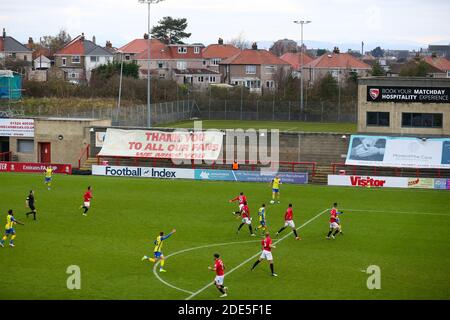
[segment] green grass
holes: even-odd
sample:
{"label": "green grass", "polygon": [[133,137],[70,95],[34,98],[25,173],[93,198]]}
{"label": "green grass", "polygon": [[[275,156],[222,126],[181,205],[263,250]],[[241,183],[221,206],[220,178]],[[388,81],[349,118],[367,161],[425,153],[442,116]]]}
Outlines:
{"label": "green grass", "polygon": [[[184,299],[190,295],[161,283],[152,272],[153,265],[140,261],[143,255],[152,253],[154,239],[160,230],[169,231],[175,227],[178,232],[164,243],[165,256],[186,249],[220,243],[243,242],[236,244],[202,248],[178,254],[166,259],[167,272],[160,277],[177,287],[194,293],[212,281],[215,275],[206,268],[212,264],[212,254],[221,253],[228,272],[260,251],[260,244],[248,235],[248,230],[244,228],[238,237],[235,232],[239,222],[230,213],[236,207],[226,201],[242,190],[247,194],[254,218],[259,204],[269,201],[270,190],[268,184],[153,180],[83,176],[55,176],[52,190],[47,192],[41,175],[17,174],[0,174],[0,210],[2,223],[9,208],[16,209],[16,218],[25,222],[25,226],[16,225],[16,248],[0,248],[0,299]],[[289,201],[294,204],[295,222],[299,227],[337,200],[344,211],[343,222],[344,235],[334,240],[325,240],[328,229],[328,213],[321,214],[298,231],[304,240],[296,242],[291,234],[274,249],[275,269],[279,277],[271,277],[267,263],[262,263],[253,272],[249,272],[253,259],[225,277],[230,299],[450,299],[450,226],[448,222],[450,199],[448,192],[429,190],[369,189],[284,185],[282,189],[282,205],[268,205],[268,224],[274,233],[283,223],[283,212]],[[363,272],[370,264],[381,267],[381,290],[368,290],[365,284],[369,275]],[[38,222],[25,218],[24,200],[30,188],[35,190]],[[77,264],[81,269],[81,290],[68,290],[66,268]],[[94,197],[89,216],[83,217],[79,208],[86,185],[92,185]],[[218,299],[219,293],[214,287],[208,287],[193,299]],[[351,211],[344,208],[364,210]]]}
{"label": "green grass", "polygon": [[[281,131],[291,131],[314,132],[325,132],[348,133],[354,133],[358,130],[356,124],[350,123],[329,123],[311,122],[289,121],[245,121],[223,120],[205,120],[201,122],[204,129],[238,129],[236,128],[244,129],[278,129]],[[174,123],[159,125],[159,127],[188,128],[194,128],[194,121],[183,121]]]}

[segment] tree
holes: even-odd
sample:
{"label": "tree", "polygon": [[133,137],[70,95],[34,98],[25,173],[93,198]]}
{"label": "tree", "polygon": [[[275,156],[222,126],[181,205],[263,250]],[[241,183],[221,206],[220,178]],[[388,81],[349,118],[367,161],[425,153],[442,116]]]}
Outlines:
{"label": "tree", "polygon": [[287,39],[282,39],[284,40],[279,40],[274,43],[269,50],[271,52],[277,56],[280,56],[288,52],[297,52],[298,50],[297,44],[295,41]]}
{"label": "tree", "polygon": [[374,48],[371,52],[372,56],[379,58],[379,57],[383,57],[385,52],[381,47],[377,46],[379,47]]}
{"label": "tree", "polygon": [[241,32],[237,37],[232,39],[229,42],[228,40],[228,44],[232,45],[242,50],[247,49],[249,49],[251,46],[250,42],[246,40],[243,32]]}
{"label": "tree", "polygon": [[40,42],[40,46],[49,50],[50,54],[53,55],[59,50],[64,47],[64,45],[71,41],[71,36],[63,29],[62,28],[56,36],[43,36],[41,41]]}
{"label": "tree", "polygon": [[[121,66],[120,62],[115,61],[115,62],[102,65],[93,70],[93,77],[98,78],[103,80],[108,79],[115,75],[120,75]],[[139,65],[134,62],[128,62],[123,64],[123,77],[130,77],[138,79],[139,75]]]}
{"label": "tree", "polygon": [[326,53],[327,53],[327,50],[325,49],[317,49],[316,55],[317,57],[321,56]]}
{"label": "tree", "polygon": [[386,74],[385,70],[382,68],[378,61],[377,61],[373,64],[371,72],[372,77],[373,76],[385,76]]}
{"label": "tree", "polygon": [[425,77],[429,71],[430,67],[430,65],[429,65],[423,61],[413,64],[409,64],[405,67],[400,70],[400,76],[411,77]]}
{"label": "tree", "polygon": [[191,37],[191,33],[186,33],[185,30],[188,26],[187,19],[183,18],[175,19],[169,16],[165,16],[162,20],[158,21],[159,25],[153,27],[151,31],[151,35],[155,38],[167,44],[183,44],[182,38],[183,39]]}

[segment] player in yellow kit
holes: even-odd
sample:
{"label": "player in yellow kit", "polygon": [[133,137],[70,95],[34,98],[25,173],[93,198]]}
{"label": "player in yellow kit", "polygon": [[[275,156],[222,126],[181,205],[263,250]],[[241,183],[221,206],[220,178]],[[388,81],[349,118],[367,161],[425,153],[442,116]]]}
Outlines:
{"label": "player in yellow kit", "polygon": [[258,211],[259,220],[259,224],[257,228],[256,227],[257,232],[258,230],[262,230],[262,234],[264,235],[267,229],[266,215],[266,211],[265,204],[262,204]]}
{"label": "player in yellow kit", "polygon": [[53,169],[52,170],[51,166],[48,166],[45,170],[45,183],[47,186],[48,190],[52,189],[51,188],[51,185]]}
{"label": "player in yellow kit", "polygon": [[5,227],[5,233],[4,237],[0,240],[0,246],[3,247],[9,235],[11,235],[10,244],[9,242],[10,247],[14,247],[15,246],[13,242],[14,242],[15,237],[16,237],[14,228],[14,224],[18,224],[22,225],[24,224],[14,218],[14,214],[12,209],[11,208],[8,212],[7,219],[7,223]]}
{"label": "player in yellow kit", "polygon": [[272,191],[272,197],[271,204],[275,203],[275,198],[277,198],[277,203],[280,203],[280,194],[279,187],[280,189],[280,184],[282,184],[281,179],[280,180],[279,176],[275,176],[271,183]]}
{"label": "player in yellow kit", "polygon": [[151,258],[147,256],[142,257],[142,261],[146,261],[147,260],[151,262],[156,263],[161,260],[160,272],[165,272],[167,271],[163,268],[165,263],[165,258],[162,252],[162,249],[163,241],[170,237],[170,236],[176,232],[176,229],[173,229],[172,232],[164,236],[164,232],[160,232],[160,234],[156,239],[154,242],[155,246],[154,251],[154,258]]}

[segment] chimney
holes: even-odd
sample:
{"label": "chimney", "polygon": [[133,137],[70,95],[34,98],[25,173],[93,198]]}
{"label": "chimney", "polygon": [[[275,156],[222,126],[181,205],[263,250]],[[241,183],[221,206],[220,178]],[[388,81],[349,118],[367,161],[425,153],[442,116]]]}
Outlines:
{"label": "chimney", "polygon": [[96,43],[96,39],[95,34],[92,38],[92,41],[95,45]]}
{"label": "chimney", "polygon": [[258,47],[256,42],[255,41],[252,45],[252,50],[258,50]]}
{"label": "chimney", "polygon": [[33,45],[33,38],[31,37],[29,37],[28,42],[29,45]]}
{"label": "chimney", "polygon": [[112,43],[108,40],[107,42],[106,40],[106,45],[104,45],[108,48],[112,48]]}
{"label": "chimney", "polygon": [[82,41],[86,40],[85,39],[84,31],[81,36],[80,40]]}
{"label": "chimney", "polygon": [[6,32],[4,27],[3,29],[3,34],[2,35],[4,40],[6,37]]}
{"label": "chimney", "polygon": [[224,45],[222,44],[224,43],[222,38],[219,38],[218,40],[218,44],[220,45]]}
{"label": "chimney", "polygon": [[335,54],[339,54],[340,52],[339,48],[338,47],[334,47],[333,52]]}
{"label": "chimney", "polygon": [[144,33],[144,39],[147,40],[149,39],[149,37],[147,33]]}

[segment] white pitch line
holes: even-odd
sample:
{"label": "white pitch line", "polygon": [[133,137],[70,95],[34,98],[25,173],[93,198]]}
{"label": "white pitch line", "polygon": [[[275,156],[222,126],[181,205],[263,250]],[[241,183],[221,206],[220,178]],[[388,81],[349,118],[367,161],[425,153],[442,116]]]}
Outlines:
{"label": "white pitch line", "polygon": [[[231,269],[225,276],[226,277],[228,276],[236,270],[255,258],[261,254],[260,250],[258,253],[252,256],[237,266]],[[184,300],[189,300],[196,296],[208,288],[213,285],[213,282],[209,282],[209,283],[200,289],[193,293],[188,297]],[[310,223],[316,219],[324,213],[330,209],[327,208],[322,211],[313,217],[297,228],[295,229],[298,230],[302,228]],[[276,244],[282,241],[288,237],[291,236],[291,232],[290,232],[275,242],[274,244]]]}
{"label": "white pitch line", "polygon": [[446,216],[450,216],[450,214],[437,213],[421,212],[415,212],[399,211],[379,210],[375,210],[357,209],[343,209],[341,210],[358,212],[379,213],[396,213],[401,214],[420,215],[427,215]]}
{"label": "white pitch line", "polygon": [[[239,241],[224,243],[212,244],[195,247],[185,249],[172,253],[165,257],[167,259],[176,255],[187,252],[200,249],[218,246],[223,246],[237,244],[241,244],[253,242],[258,242],[261,240],[248,240],[246,241]],[[193,292],[177,287],[162,279],[156,270],[160,264],[160,260],[154,265],[153,270],[153,272],[157,279],[166,285],[172,288],[189,294],[193,294]]]}

